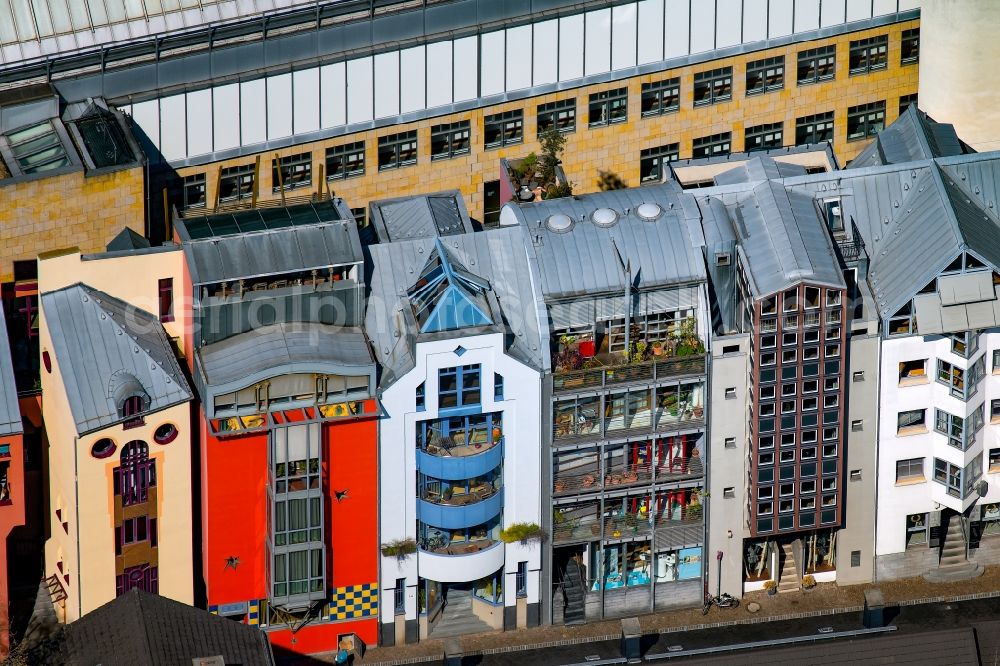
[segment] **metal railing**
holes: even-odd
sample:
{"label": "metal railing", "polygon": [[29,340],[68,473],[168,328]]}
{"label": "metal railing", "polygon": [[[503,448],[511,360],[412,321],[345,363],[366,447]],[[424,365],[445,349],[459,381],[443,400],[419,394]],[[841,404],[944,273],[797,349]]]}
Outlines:
{"label": "metal railing", "polygon": [[557,495],[577,493],[616,487],[621,487],[651,482],[655,480],[666,481],[676,481],[702,478],[704,470],[700,457],[676,457],[670,461],[655,464],[646,463],[607,468],[603,475],[598,467],[583,473],[564,474],[556,473],[553,480],[553,493]]}
{"label": "metal railing", "polygon": [[573,391],[595,387],[611,386],[641,381],[656,381],[669,378],[706,374],[706,354],[684,357],[673,357],[660,360],[653,360],[630,364],[569,371],[553,371],[553,392]]}

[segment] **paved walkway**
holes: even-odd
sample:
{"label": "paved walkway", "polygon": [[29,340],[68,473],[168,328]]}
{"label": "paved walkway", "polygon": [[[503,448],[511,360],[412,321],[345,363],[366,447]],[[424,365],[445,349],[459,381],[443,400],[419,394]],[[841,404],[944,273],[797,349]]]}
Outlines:
{"label": "paved walkway", "polygon": [[[661,634],[731,625],[774,621],[821,615],[829,615],[859,610],[864,606],[864,590],[876,585],[870,584],[838,587],[835,583],[819,584],[810,592],[786,593],[771,597],[762,592],[747,594],[738,609],[724,610],[713,608],[707,617],[702,615],[700,608],[669,611],[639,616],[643,634]],[[621,623],[616,619],[572,627],[546,626],[509,632],[497,632],[464,636],[458,639],[465,654],[492,654],[619,639]],[[876,584],[881,589],[887,605],[903,605],[969,598],[1000,596],[1000,567],[988,567],[983,576],[971,580],[932,584],[919,577]],[[354,662],[359,666],[395,666],[441,660],[444,649],[444,640],[428,640],[421,643],[384,648],[370,648],[364,659]],[[304,659],[281,662],[290,666],[332,663],[334,654],[323,654]],[[750,601],[757,601],[762,606],[759,612],[752,614],[745,609]]]}

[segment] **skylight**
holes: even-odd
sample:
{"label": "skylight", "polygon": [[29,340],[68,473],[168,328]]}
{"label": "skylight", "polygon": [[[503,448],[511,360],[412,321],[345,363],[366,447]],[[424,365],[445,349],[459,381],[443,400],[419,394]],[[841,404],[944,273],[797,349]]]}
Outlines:
{"label": "skylight", "polygon": [[50,121],[47,120],[6,135],[12,151],[19,164],[23,174],[30,174],[58,168],[69,164],[69,158],[57,132]]}
{"label": "skylight", "polygon": [[432,252],[418,280],[407,292],[421,333],[432,333],[471,327],[493,324],[485,294],[489,287],[488,282],[470,273],[460,265],[453,262],[438,239]]}

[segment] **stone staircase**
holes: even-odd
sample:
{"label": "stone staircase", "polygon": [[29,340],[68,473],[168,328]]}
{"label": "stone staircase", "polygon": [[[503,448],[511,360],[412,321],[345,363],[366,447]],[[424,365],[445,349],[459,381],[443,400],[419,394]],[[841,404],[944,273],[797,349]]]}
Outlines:
{"label": "stone staircase", "polygon": [[494,631],[494,629],[475,615],[472,610],[472,594],[470,589],[448,589],[447,602],[441,615],[430,632],[429,638],[441,638]]}
{"label": "stone staircase", "polygon": [[980,576],[984,571],[983,566],[975,562],[969,561],[967,557],[966,540],[961,515],[953,515],[949,519],[944,541],[941,547],[938,567],[927,572],[923,577],[929,582],[944,582],[970,579]]}
{"label": "stone staircase", "polygon": [[563,624],[568,625],[584,624],[585,620],[585,607],[586,585],[582,578],[582,571],[575,561],[571,560],[567,568],[563,581],[563,590],[565,597],[565,607],[563,613]]}
{"label": "stone staircase", "polygon": [[778,593],[795,592],[800,590],[801,584],[799,574],[792,553],[791,545],[786,543],[782,545],[782,552],[781,557],[782,563],[778,581]]}

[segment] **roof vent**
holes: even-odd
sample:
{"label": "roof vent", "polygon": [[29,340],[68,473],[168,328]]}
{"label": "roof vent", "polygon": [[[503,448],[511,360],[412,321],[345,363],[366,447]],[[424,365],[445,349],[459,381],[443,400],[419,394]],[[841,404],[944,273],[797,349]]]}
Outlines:
{"label": "roof vent", "polygon": [[662,215],[663,211],[660,205],[653,203],[642,203],[636,209],[636,213],[639,218],[646,221],[654,221]]}
{"label": "roof vent", "polygon": [[556,213],[548,217],[546,221],[546,225],[549,230],[556,233],[561,233],[568,232],[573,226],[573,220],[567,215],[560,213]]}
{"label": "roof vent", "polygon": [[594,224],[600,227],[610,227],[616,224],[618,220],[618,213],[612,209],[608,208],[598,208],[591,214],[591,218]]}

